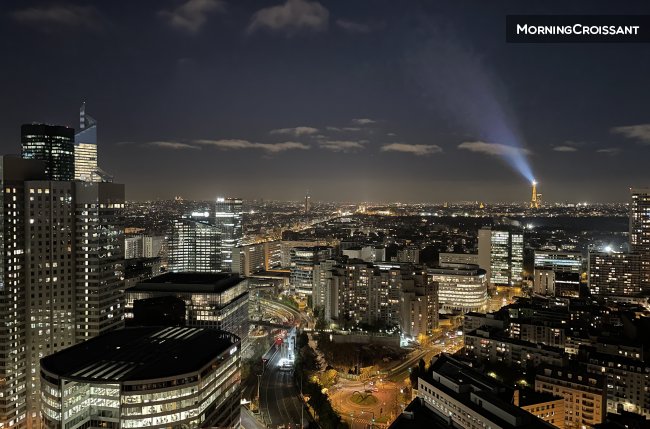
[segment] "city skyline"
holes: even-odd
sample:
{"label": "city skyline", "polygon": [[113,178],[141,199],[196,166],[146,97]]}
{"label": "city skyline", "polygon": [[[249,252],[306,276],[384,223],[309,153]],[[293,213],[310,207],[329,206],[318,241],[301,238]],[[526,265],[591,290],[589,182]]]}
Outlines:
{"label": "city skyline", "polygon": [[[401,9],[388,2],[346,4],[305,0],[237,3],[219,0],[181,0],[131,5],[127,18],[116,5],[90,1],[58,4],[5,2],[0,8],[13,42],[5,46],[5,56],[16,65],[1,72],[7,86],[1,132],[3,153],[15,153],[22,123],[41,122],[78,127],[78,107],[83,101],[98,125],[98,150],[107,170],[129,186],[128,200],[164,199],[180,195],[187,199],[212,199],[219,194],[251,199],[300,200],[309,191],[314,201],[373,201],[436,202],[465,200],[488,201],[528,201],[531,174],[538,182],[545,201],[626,201],[628,188],[650,185],[643,161],[650,143],[650,121],[643,107],[650,90],[644,83],[650,67],[640,44],[505,44],[505,14],[585,13],[614,14],[638,14],[648,10],[640,1],[614,5],[606,2],[577,2],[543,11],[541,2],[503,2],[498,5],[411,2]],[[191,171],[171,174],[180,165],[192,165]]]}

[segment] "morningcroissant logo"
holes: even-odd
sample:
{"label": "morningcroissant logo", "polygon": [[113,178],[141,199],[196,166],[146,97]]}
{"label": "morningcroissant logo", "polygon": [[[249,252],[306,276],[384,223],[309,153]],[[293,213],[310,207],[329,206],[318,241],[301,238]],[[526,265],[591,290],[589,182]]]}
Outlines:
{"label": "morningcroissant logo", "polygon": [[628,42],[639,43],[650,43],[650,15],[508,15],[506,19],[506,40],[510,43],[622,43]]}

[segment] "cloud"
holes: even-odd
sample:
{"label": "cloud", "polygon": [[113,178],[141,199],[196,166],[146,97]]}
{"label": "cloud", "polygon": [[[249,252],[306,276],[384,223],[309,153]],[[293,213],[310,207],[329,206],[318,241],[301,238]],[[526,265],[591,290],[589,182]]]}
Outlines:
{"label": "cloud", "polygon": [[366,118],[358,118],[356,119],[352,119],[352,123],[358,125],[367,125],[376,123],[376,121],[372,119]]}
{"label": "cloud", "polygon": [[256,149],[268,152],[269,153],[277,153],[294,149],[303,150],[311,149],[309,145],[303,143],[290,141],[277,143],[258,143],[240,139],[232,139],[210,140],[203,139],[201,140],[195,140],[194,143],[213,147],[223,150],[235,150]]}
{"label": "cloud", "polygon": [[191,145],[186,143],[170,141],[153,141],[155,142],[150,142],[145,145],[175,150],[183,150],[187,149],[196,150],[202,149],[198,146]]}
{"label": "cloud", "polygon": [[298,137],[306,135],[312,135],[318,133],[319,131],[317,128],[305,126],[300,126],[296,127],[290,128],[275,129],[270,131],[270,134],[285,134],[292,135]]}
{"label": "cloud", "polygon": [[519,154],[530,154],[529,150],[525,149],[498,143],[491,143],[479,141],[475,141],[473,142],[464,142],[458,145],[458,149],[468,150],[472,152],[481,153],[493,156],[497,156]]}
{"label": "cloud", "polygon": [[300,32],[323,32],[327,30],[329,19],[329,11],[317,1],[301,0],[287,0],[284,4],[269,7],[258,10],[252,17],[246,31],[251,34],[259,30],[267,30],[273,32],[283,32],[288,36],[292,36]]}
{"label": "cloud", "polygon": [[358,34],[364,34],[369,33],[373,30],[370,25],[356,22],[342,19],[338,19],[336,22],[336,25],[345,31],[349,33]]}
{"label": "cloud", "polygon": [[571,146],[565,145],[561,145],[553,147],[553,150],[559,152],[576,152],[577,150],[577,148]]}
{"label": "cloud", "polygon": [[399,152],[410,153],[419,156],[426,156],[434,154],[443,152],[443,150],[440,146],[436,145],[415,144],[395,143],[384,145],[380,148],[382,152]]}
{"label": "cloud", "polygon": [[611,147],[613,148],[603,148],[596,150],[596,154],[597,153],[612,155],[616,155],[620,152],[620,148],[615,148]]}
{"label": "cloud", "polygon": [[226,3],[221,0],[187,0],[184,4],[170,11],[164,10],[159,12],[160,16],[164,17],[171,27],[187,32],[191,34],[195,34],[199,32],[206,22],[209,14],[219,12],[224,12],[226,8]]}
{"label": "cloud", "polygon": [[30,25],[42,31],[48,32],[60,27],[75,28],[81,28],[86,30],[97,31],[101,30],[103,26],[101,17],[97,10],[91,6],[69,5],[48,5],[50,6],[33,7],[15,11],[12,14],[13,19],[18,22],[23,24]]}
{"label": "cloud", "polygon": [[633,139],[638,141],[644,144],[650,144],[650,124],[637,124],[639,125],[623,126],[613,127],[610,131],[615,134],[619,134],[627,138]]}
{"label": "cloud", "polygon": [[335,152],[354,152],[365,149],[364,143],[368,142],[364,140],[359,141],[343,140],[328,140],[319,143],[319,147],[323,149],[329,150]]}

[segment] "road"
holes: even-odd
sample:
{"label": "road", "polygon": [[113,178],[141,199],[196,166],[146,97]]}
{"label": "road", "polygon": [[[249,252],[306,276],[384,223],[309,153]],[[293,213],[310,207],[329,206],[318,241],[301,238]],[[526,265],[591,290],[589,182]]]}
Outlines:
{"label": "road", "polygon": [[[260,406],[265,423],[267,423],[269,428],[276,428],[283,425],[288,428],[300,428],[302,403],[299,397],[299,393],[293,383],[293,370],[281,370],[278,366],[281,356],[281,351],[276,351],[269,360],[266,368],[262,377],[260,389]],[[304,421],[307,422],[308,418],[308,412],[304,409]]]}
{"label": "road", "polygon": [[241,416],[241,427],[244,429],[265,429],[265,425],[259,421],[255,415],[246,407],[242,406],[240,414]]}

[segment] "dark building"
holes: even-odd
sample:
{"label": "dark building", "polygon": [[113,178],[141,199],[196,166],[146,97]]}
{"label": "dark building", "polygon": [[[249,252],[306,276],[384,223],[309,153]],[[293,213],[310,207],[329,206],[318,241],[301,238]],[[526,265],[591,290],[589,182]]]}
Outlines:
{"label": "dark building", "polygon": [[240,381],[240,347],[239,338],[229,333],[208,329],[181,327],[142,327],[118,330],[105,334],[41,359],[41,384],[43,429],[56,429],[76,427],[114,428],[172,427],[189,429],[203,427],[238,427],[241,392]]}
{"label": "dark building", "polygon": [[21,128],[22,157],[26,159],[33,159],[45,161],[46,165],[46,175],[49,180],[62,181],[70,181],[75,179],[74,129],[64,126],[41,124],[24,124]]}
{"label": "dark building", "polygon": [[136,300],[133,304],[133,318],[128,321],[131,326],[183,326],[186,324],[185,313],[185,303],[182,299],[171,296],[163,296],[146,299]]}
{"label": "dark building", "polygon": [[169,272],[141,282],[135,286],[126,290],[126,301],[125,316],[128,320],[134,317],[135,302],[139,300],[161,297],[177,297],[185,302],[185,321],[187,326],[191,326],[218,329],[230,332],[237,335],[244,343],[248,335],[248,313],[249,295],[247,279],[231,273]]}

